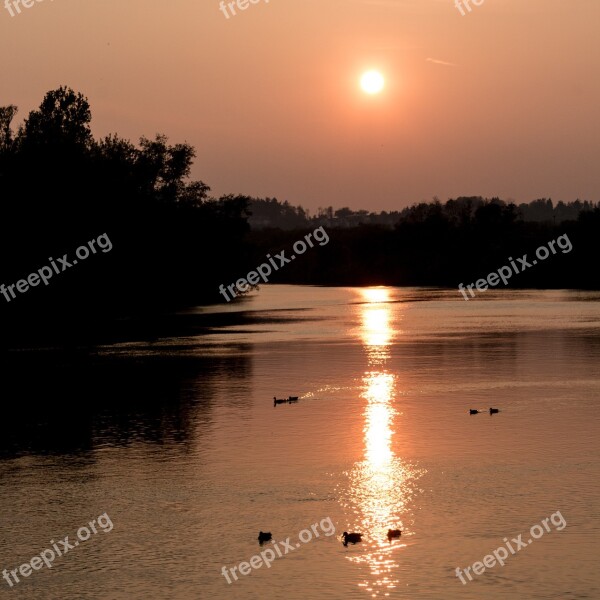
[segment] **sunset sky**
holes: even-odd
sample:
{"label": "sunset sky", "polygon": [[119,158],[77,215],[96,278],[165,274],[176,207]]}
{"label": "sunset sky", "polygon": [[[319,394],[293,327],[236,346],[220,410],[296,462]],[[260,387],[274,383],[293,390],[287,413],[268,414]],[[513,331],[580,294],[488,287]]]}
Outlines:
{"label": "sunset sky", "polygon": [[[463,195],[497,196],[522,202],[538,198],[600,200],[600,37],[600,1],[592,0],[486,0],[463,17],[450,0],[262,0],[227,19],[216,0],[44,0],[12,17],[0,3],[0,105],[17,104],[17,124],[38,105],[46,91],[66,84],[87,96],[92,106],[94,135],[101,136],[114,132],[133,141],[161,132],[173,142],[187,141],[198,150],[192,176],[210,184],[213,194],[236,193],[275,197],[311,208],[328,205],[389,211],[419,201]],[[373,68],[385,77],[385,87],[379,94],[367,95],[360,87],[360,75]]]}

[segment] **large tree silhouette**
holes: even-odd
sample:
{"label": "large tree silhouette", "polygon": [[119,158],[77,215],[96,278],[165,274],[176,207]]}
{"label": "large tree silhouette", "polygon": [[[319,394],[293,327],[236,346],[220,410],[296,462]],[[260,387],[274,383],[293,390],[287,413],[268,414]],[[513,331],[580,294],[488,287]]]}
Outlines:
{"label": "large tree silhouette", "polygon": [[170,144],[166,136],[143,137],[137,145],[114,134],[95,141],[91,131],[91,111],[87,98],[65,86],[47,93],[38,109],[30,112],[15,134],[12,125],[17,107],[0,107],[0,216],[7,232],[0,239],[0,250],[4,259],[0,265],[0,283],[11,284],[50,263],[48,258],[74,254],[76,248],[106,232],[114,248],[53,279],[50,285],[32,288],[9,303],[0,296],[0,323],[10,331],[22,333],[50,329],[55,333],[94,329],[107,319],[160,311],[168,308],[220,299],[217,285],[232,280],[248,261],[243,239],[248,229],[246,197],[209,198],[210,187],[203,182],[188,179],[195,152],[189,144]]}

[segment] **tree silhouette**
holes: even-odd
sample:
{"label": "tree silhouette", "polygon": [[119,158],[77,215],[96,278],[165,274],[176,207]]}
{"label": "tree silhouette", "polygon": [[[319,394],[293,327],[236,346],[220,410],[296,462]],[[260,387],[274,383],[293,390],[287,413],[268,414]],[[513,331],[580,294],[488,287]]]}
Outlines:
{"label": "tree silhouette", "polygon": [[137,145],[114,134],[96,142],[91,133],[91,110],[86,97],[65,86],[47,93],[38,109],[30,112],[14,137],[11,126],[17,108],[11,105],[0,109],[0,219],[8,226],[0,241],[1,254],[12,259],[0,262],[0,282],[11,284],[28,276],[57,256],[72,255],[78,247],[106,232],[114,249],[85,261],[85,265],[56,276],[48,286],[38,286],[9,302],[0,295],[0,325],[9,339],[11,333],[22,336],[24,331],[49,333],[54,337],[102,330],[103,324],[119,316],[159,313],[166,309],[220,299],[218,285],[237,279],[239,271],[250,270],[244,239],[248,231],[248,198],[240,197],[210,198],[208,184],[188,178],[196,150],[187,143],[170,144],[166,136],[159,134],[153,139],[142,137]]}
{"label": "tree silhouette", "polygon": [[91,113],[88,101],[82,94],[65,87],[61,87],[57,90],[51,91],[46,94],[38,110],[30,113],[24,124],[20,129],[17,141],[24,147],[49,147],[54,149],[61,146],[73,148],[78,148],[82,151],[90,148],[93,142],[92,134],[90,129]]}

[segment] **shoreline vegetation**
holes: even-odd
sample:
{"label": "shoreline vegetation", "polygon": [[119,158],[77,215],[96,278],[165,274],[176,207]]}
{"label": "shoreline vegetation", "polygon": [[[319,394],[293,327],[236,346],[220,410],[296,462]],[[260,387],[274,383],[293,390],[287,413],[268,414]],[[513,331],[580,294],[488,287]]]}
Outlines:
{"label": "shoreline vegetation", "polygon": [[[509,287],[600,290],[600,273],[594,267],[600,258],[600,202],[557,202],[544,198],[520,205],[497,198],[461,197],[442,202],[436,198],[388,213],[325,207],[311,215],[307,209],[271,198],[261,199],[243,195],[210,196],[207,183],[189,180],[195,151],[188,143],[170,144],[165,135],[141,139],[137,145],[114,134],[97,141],[91,134],[91,107],[83,95],[63,86],[46,94],[39,108],[31,112],[17,128],[13,123],[18,109],[12,105],[0,107],[0,214],[4,225],[0,243],[0,284],[18,282],[41,266],[105,232],[114,246],[109,254],[91,259],[47,285],[38,285],[9,303],[0,298],[0,323],[3,333],[0,347],[62,343],[147,335],[169,322],[168,332],[178,331],[180,322],[165,315],[186,307],[223,302],[218,290],[221,284],[238,279],[267,255],[289,248],[298,238],[321,226],[328,232],[331,242],[307,254],[273,276],[272,283],[357,286],[374,285],[452,287],[498,268],[508,256],[520,256],[561,235],[568,235],[574,251],[556,257],[510,281]],[[200,333],[204,326],[192,325]]]}

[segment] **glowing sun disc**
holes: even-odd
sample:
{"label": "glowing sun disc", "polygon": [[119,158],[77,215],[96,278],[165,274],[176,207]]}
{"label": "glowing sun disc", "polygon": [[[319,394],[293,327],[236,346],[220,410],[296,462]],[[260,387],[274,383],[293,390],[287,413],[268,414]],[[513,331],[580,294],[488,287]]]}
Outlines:
{"label": "glowing sun disc", "polygon": [[360,82],[361,87],[363,91],[369,94],[377,94],[383,89],[384,85],[384,79],[381,73],[372,69],[371,71],[365,72],[362,76]]}

